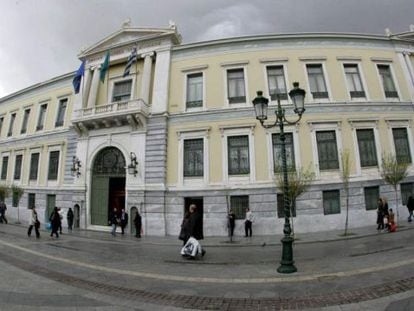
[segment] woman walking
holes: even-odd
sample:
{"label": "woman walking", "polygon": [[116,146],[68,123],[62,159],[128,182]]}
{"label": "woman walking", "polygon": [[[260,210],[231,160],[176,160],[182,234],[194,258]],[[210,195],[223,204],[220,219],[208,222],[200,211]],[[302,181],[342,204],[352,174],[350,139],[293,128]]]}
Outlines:
{"label": "woman walking", "polygon": [[55,207],[54,210],[49,219],[51,223],[52,231],[50,235],[52,238],[54,233],[55,234],[57,239],[59,236],[58,232],[60,225],[61,227],[61,220],[59,212],[57,207]]}
{"label": "woman walking", "polygon": [[37,213],[34,206],[33,208],[32,208],[31,217],[29,222],[29,226],[27,234],[28,234],[28,238],[29,236],[30,238],[33,227],[35,228],[36,238],[40,238],[39,227],[40,229],[40,223],[38,219]]}
{"label": "woman walking", "polygon": [[382,198],[380,198],[378,199],[377,214],[377,230],[383,230],[384,228],[384,215],[385,217],[384,208],[384,204]]}

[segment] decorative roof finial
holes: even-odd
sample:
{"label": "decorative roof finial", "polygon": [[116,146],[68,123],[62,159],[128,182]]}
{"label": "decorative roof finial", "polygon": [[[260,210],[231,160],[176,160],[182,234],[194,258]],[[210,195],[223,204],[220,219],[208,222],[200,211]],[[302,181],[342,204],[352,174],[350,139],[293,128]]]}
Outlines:
{"label": "decorative roof finial", "polygon": [[176,28],[176,23],[174,21],[170,20],[169,23],[169,28],[174,29]]}
{"label": "decorative roof finial", "polygon": [[128,18],[122,23],[122,28],[130,28],[131,26],[131,20],[132,19]]}
{"label": "decorative roof finial", "polygon": [[412,32],[414,32],[414,24],[412,24],[409,26],[409,30]]}
{"label": "decorative roof finial", "polygon": [[385,32],[386,36],[391,36],[392,34],[390,30],[390,28],[385,28]]}

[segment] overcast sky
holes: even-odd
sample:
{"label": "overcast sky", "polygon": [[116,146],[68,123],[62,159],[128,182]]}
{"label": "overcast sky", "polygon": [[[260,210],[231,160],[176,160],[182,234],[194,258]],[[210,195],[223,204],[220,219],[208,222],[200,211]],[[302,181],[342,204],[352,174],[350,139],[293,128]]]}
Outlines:
{"label": "overcast sky", "polygon": [[414,0],[0,0],[0,97],[47,79],[76,70],[79,66],[77,55],[82,47],[88,47],[120,28],[123,21],[130,17],[133,26],[142,27],[167,27],[170,20],[176,23],[185,43],[197,41],[244,35],[267,33],[310,32],[351,32],[384,34],[384,29],[388,27],[394,33],[408,31],[410,24],[414,24]]}

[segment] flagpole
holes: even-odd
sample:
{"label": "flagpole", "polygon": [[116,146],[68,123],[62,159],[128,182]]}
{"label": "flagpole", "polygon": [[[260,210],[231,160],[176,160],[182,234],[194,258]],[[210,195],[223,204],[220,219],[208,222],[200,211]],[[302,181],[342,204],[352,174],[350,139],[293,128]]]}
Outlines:
{"label": "flagpole", "polygon": [[85,80],[84,82],[85,74],[85,69],[86,61],[84,61],[84,66],[83,75],[81,77],[81,84],[82,88],[81,97],[81,109],[85,108],[84,107],[84,94]]}

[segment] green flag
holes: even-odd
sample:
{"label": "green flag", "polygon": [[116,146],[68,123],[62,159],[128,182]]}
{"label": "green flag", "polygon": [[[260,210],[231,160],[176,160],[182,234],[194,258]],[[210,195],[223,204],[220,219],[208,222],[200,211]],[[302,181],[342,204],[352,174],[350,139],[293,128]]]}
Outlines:
{"label": "green flag", "polygon": [[103,63],[101,68],[100,77],[101,82],[104,82],[107,70],[108,70],[109,66],[110,53],[111,52],[107,51],[104,62]]}

